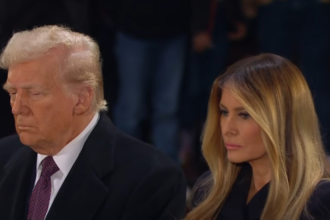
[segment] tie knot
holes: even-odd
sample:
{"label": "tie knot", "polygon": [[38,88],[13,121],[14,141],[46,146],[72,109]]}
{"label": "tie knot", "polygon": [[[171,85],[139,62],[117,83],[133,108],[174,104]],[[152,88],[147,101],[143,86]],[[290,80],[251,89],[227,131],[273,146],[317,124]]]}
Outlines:
{"label": "tie knot", "polygon": [[41,176],[44,177],[48,177],[48,178],[52,176],[53,174],[59,170],[58,166],[56,165],[55,161],[54,161],[52,156],[49,156],[45,158],[42,162],[42,169]]}

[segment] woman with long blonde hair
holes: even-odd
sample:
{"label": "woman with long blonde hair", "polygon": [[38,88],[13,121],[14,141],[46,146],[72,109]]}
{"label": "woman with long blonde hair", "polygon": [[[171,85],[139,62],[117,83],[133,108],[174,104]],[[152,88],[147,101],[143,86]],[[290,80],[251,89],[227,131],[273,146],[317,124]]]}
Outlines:
{"label": "woman with long blonde hair", "polygon": [[270,54],[261,54],[238,62],[228,68],[226,72],[218,77],[214,82],[210,96],[208,114],[203,135],[202,151],[211,171],[206,173],[197,181],[192,198],[191,212],[186,216],[185,220],[301,220],[323,220],[330,219],[330,169],[322,143],[317,116],[315,112],[313,101],[309,88],[300,70],[288,60],[279,56]]}

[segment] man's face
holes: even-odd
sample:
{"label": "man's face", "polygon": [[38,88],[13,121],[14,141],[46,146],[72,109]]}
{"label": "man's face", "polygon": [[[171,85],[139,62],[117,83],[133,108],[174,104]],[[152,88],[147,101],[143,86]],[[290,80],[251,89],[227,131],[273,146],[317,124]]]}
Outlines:
{"label": "man's face", "polygon": [[58,145],[66,145],[69,140],[67,139],[73,131],[73,120],[74,98],[67,93],[63,85],[64,83],[57,73],[59,62],[55,57],[45,57],[43,58],[15,65],[9,68],[7,81],[4,87],[10,95],[10,102],[15,120],[16,129],[22,143],[30,147],[37,152],[43,154],[51,154],[53,148],[58,148]]}

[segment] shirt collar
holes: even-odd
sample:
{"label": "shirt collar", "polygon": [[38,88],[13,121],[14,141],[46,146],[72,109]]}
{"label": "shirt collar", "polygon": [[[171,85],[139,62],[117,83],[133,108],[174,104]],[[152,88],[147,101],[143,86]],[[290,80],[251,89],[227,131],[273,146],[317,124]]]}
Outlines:
{"label": "shirt collar", "polygon": [[[70,142],[57,154],[53,156],[53,158],[59,169],[66,176],[69,172],[80,153],[88,137],[96,125],[99,119],[99,113],[96,113],[93,118],[83,131],[75,138]],[[37,170],[39,169],[41,162],[49,155],[46,155],[38,154],[37,159]]]}

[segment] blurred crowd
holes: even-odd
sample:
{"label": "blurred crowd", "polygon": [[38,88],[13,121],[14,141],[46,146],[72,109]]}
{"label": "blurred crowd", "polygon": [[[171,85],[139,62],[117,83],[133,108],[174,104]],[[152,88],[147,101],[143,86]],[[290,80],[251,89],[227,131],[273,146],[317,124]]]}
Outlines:
{"label": "blurred crowd", "polygon": [[[207,168],[200,150],[200,138],[206,114],[209,92],[215,78],[223,72],[228,65],[242,58],[260,53],[274,53],[287,58],[299,65],[306,77],[313,94],[326,149],[330,150],[329,134],[330,122],[330,1],[324,0],[144,0],[59,0],[50,2],[38,0],[5,0],[0,2],[0,44],[2,48],[14,32],[49,24],[61,24],[93,37],[99,44],[103,59],[103,69],[105,96],[109,104],[109,115],[116,126],[125,132],[141,140],[152,143],[166,153],[174,160],[180,163],[185,172],[189,185],[193,184],[197,177]],[[14,123],[9,104],[9,96],[2,90],[0,96],[1,105],[0,112],[0,138],[15,133]],[[6,79],[6,73],[1,73],[0,80],[3,85]]]}

